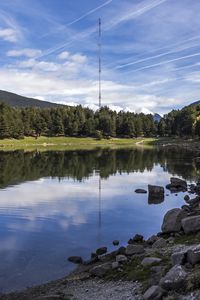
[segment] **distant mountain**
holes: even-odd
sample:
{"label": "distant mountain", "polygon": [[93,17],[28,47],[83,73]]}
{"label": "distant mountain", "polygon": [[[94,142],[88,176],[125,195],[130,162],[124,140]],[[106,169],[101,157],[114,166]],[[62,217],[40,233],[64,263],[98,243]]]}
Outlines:
{"label": "distant mountain", "polygon": [[0,102],[3,102],[11,106],[18,107],[30,107],[47,108],[51,108],[56,107],[61,105],[58,104],[39,100],[31,98],[25,97],[12,93],[5,91],[0,90]]}
{"label": "distant mountain", "polygon": [[154,117],[154,121],[155,121],[159,122],[161,119],[162,118],[159,114],[155,113],[153,117]]}

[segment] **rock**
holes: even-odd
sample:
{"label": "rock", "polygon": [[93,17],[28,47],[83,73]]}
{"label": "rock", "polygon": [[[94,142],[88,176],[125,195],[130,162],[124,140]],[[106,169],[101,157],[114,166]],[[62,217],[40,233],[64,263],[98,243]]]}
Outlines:
{"label": "rock", "polygon": [[186,205],[183,205],[181,208],[181,209],[186,211],[187,213],[191,212],[191,210],[190,206]]}
{"label": "rock", "polygon": [[127,257],[124,255],[117,255],[116,258],[116,262],[121,263],[126,262],[127,261]]}
{"label": "rock", "polygon": [[146,190],[142,189],[137,189],[136,188],[135,193],[144,194],[148,193],[147,192]]}
{"label": "rock", "polygon": [[186,211],[179,208],[174,208],[176,209],[169,210],[165,215],[163,221],[163,223],[161,228],[163,233],[179,232],[181,228],[182,224],[181,223],[182,219],[186,217],[187,216],[187,212]]}
{"label": "rock", "polygon": [[143,246],[141,245],[128,245],[126,249],[125,254],[129,256],[130,254],[130,256],[132,255],[145,253],[143,252],[145,251]]}
{"label": "rock", "polygon": [[158,236],[154,235],[152,235],[146,242],[147,244],[152,245],[153,244],[159,239]]}
{"label": "rock", "polygon": [[77,256],[72,256],[68,258],[68,262],[69,261],[75,264],[81,264],[83,261],[81,257]]}
{"label": "rock", "polygon": [[153,286],[152,286],[147,290],[143,296],[144,300],[162,300],[165,293],[165,291],[160,287],[155,285]]}
{"label": "rock", "polygon": [[146,257],[142,260],[141,264],[144,266],[148,266],[153,264],[160,263],[162,260],[160,258],[152,257]]}
{"label": "rock", "polygon": [[107,253],[107,247],[100,247],[102,248],[98,248],[96,251],[97,256],[98,255],[102,255],[106,253]]}
{"label": "rock", "polygon": [[139,243],[143,242],[144,237],[142,235],[136,234],[133,238],[133,242],[135,243]]}
{"label": "rock", "polygon": [[175,238],[171,237],[167,239],[166,242],[171,245],[175,244],[174,243],[174,239]]}
{"label": "rock", "polygon": [[200,216],[193,216],[189,217],[182,219],[181,223],[185,234],[190,234],[188,233],[196,232],[200,230]]}
{"label": "rock", "polygon": [[186,190],[187,190],[187,183],[186,181],[175,177],[171,177],[170,180],[170,182],[173,187],[180,188],[180,187]]}
{"label": "rock", "polygon": [[184,198],[184,199],[187,203],[190,199],[189,195],[185,195]]}
{"label": "rock", "polygon": [[149,194],[158,195],[164,195],[164,188],[160,186],[148,185],[148,188]]}
{"label": "rock", "polygon": [[119,241],[118,240],[114,240],[113,243],[114,246],[118,246],[119,245]]}
{"label": "rock", "polygon": [[161,238],[157,240],[152,246],[152,248],[163,248],[167,246],[167,241],[166,243],[165,239]]}
{"label": "rock", "polygon": [[192,264],[190,265],[196,265],[194,264],[200,263],[200,247],[198,247],[192,250],[188,250],[187,255],[187,259],[188,263]]}
{"label": "rock", "polygon": [[106,273],[107,272],[112,268],[112,264],[110,263],[105,263],[100,265],[99,265],[92,268],[90,271],[91,274],[96,276],[99,277],[104,276]]}
{"label": "rock", "polygon": [[186,261],[186,252],[182,251],[184,252],[177,252],[173,253],[171,257],[172,265],[183,265]]}
{"label": "rock", "polygon": [[119,267],[119,263],[117,262],[113,262],[112,265],[112,269],[117,269]]}
{"label": "rock", "polygon": [[159,284],[163,289],[168,290],[183,290],[184,285],[185,287],[187,274],[185,271],[182,266],[178,265],[174,265],[163,278],[162,277]]}
{"label": "rock", "polygon": [[148,203],[151,204],[158,204],[164,201],[164,188],[160,186],[158,186],[148,185],[148,189],[149,193],[148,198]]}
{"label": "rock", "polygon": [[45,295],[47,296],[43,296],[39,299],[43,300],[41,299],[48,300],[60,300],[61,299],[61,295]]}
{"label": "rock", "polygon": [[98,255],[95,253],[91,253],[91,259],[98,258]]}

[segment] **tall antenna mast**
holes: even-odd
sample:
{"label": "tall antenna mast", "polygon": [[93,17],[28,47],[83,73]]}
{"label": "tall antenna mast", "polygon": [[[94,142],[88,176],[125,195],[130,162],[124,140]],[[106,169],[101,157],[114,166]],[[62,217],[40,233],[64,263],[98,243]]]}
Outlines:
{"label": "tall antenna mast", "polygon": [[101,54],[102,50],[102,37],[101,22],[101,18],[99,18],[99,44],[98,42],[99,50],[99,108],[101,108],[102,93],[101,86],[101,80],[102,64]]}

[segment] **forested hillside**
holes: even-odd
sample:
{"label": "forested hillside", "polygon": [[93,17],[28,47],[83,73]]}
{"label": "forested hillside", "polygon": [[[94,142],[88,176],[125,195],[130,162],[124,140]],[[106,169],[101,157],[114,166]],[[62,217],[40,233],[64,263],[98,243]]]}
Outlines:
{"label": "forested hillside", "polygon": [[152,114],[146,115],[142,113],[138,114],[127,112],[115,112],[106,107],[101,108],[100,110],[95,112],[87,108],[83,108],[82,106],[72,107],[63,106],[60,107],[43,109],[39,108],[15,108],[2,103],[0,105],[0,138],[20,138],[26,136],[38,136],[42,135],[51,136],[57,136],[61,135],[68,136],[92,136],[100,138],[103,136],[109,136],[113,137],[117,136],[126,137],[151,136],[155,135],[157,131],[157,124],[154,120]]}
{"label": "forested hillside", "polygon": [[11,106],[18,107],[22,107],[20,108],[27,107],[31,107],[48,108],[60,106],[58,104],[45,101],[43,101],[31,98],[25,97],[12,93],[5,91],[0,90],[0,103],[4,103]]}

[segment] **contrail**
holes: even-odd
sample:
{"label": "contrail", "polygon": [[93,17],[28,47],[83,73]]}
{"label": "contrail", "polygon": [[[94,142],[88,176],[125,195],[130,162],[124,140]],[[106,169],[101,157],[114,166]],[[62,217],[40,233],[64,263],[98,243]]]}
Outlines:
{"label": "contrail", "polygon": [[110,0],[101,5],[89,11],[80,17],[71,22],[65,25],[68,26],[72,25],[88,16],[102,8],[106,6],[112,2],[114,1],[112,0]]}
{"label": "contrail", "polygon": [[183,56],[175,59],[170,59],[172,60],[165,61],[158,63],[147,66],[140,68],[127,72],[125,73],[132,73],[143,70],[155,67],[162,65],[163,65],[173,62],[186,59],[189,58],[200,56],[200,52],[197,52],[199,53],[195,53],[190,55]]}
{"label": "contrail", "polygon": [[157,58],[159,58],[167,55],[172,54],[183,51],[189,49],[193,48],[199,45],[197,44],[195,45],[190,45],[183,47],[180,49],[177,48],[177,49],[169,51],[159,54],[152,56],[139,60],[132,62],[127,63],[122,65],[117,66],[113,69],[122,69],[126,67],[127,67],[143,62]]}
{"label": "contrail", "polygon": [[[152,1],[148,1],[148,4],[145,0],[142,5],[146,4],[148,5],[146,5],[135,10],[128,14],[127,13],[120,17],[117,17],[112,23],[108,23],[107,26],[105,24],[102,30],[107,31],[117,26],[121,23],[135,18],[142,15],[143,14],[150,10],[167,1],[169,0],[154,0]],[[95,28],[91,28],[91,29],[86,31],[85,35],[84,32],[74,36],[71,40],[66,43],[59,45],[54,48],[49,49],[41,56],[37,58],[44,57],[55,52],[64,48],[68,45],[72,43],[75,39],[80,38],[78,39],[83,38],[87,36],[89,36],[97,30]],[[103,4],[103,6],[107,5],[112,2],[110,0]],[[78,19],[77,19],[72,22],[78,22]],[[86,14],[85,15],[79,18],[84,18]],[[98,9],[100,8],[95,8],[97,9],[93,9],[93,11]],[[91,11],[87,13],[87,14],[91,14]]]}

